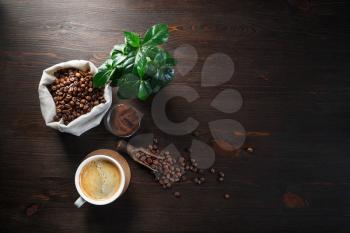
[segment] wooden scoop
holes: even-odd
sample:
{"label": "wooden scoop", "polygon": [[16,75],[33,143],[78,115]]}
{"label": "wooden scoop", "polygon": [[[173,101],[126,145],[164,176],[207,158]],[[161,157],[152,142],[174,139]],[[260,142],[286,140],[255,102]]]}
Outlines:
{"label": "wooden scoop", "polygon": [[147,156],[152,157],[158,159],[165,159],[163,158],[165,157],[156,155],[150,152],[146,149],[142,147],[135,147],[129,143],[124,140],[118,140],[116,144],[116,149],[121,152],[123,152],[129,155],[133,160],[142,165],[150,169],[155,172],[159,172],[157,170],[153,168],[143,161],[140,160],[137,155],[138,152],[142,152],[143,153]]}

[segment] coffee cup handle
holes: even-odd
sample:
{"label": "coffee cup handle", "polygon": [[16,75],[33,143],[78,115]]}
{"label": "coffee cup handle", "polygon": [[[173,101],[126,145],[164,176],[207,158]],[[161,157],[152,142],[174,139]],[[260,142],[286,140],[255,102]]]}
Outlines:
{"label": "coffee cup handle", "polygon": [[81,197],[79,197],[74,203],[74,205],[78,208],[80,208],[86,201]]}

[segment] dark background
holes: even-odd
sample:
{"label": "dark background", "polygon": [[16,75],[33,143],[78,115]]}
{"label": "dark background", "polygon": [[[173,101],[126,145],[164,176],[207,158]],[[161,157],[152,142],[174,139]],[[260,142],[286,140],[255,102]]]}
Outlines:
{"label": "dark background", "polygon": [[[0,5],[0,139],[0,224],[1,232],[76,232],[185,232],[350,232],[350,157],[348,149],[350,142],[350,80],[349,9],[346,1],[322,0],[267,0],[222,1],[206,0],[171,1],[105,0],[60,1],[54,0],[1,0]],[[178,75],[173,83],[190,85],[199,92],[201,98],[190,104],[183,99],[176,98],[170,102],[167,109],[170,119],[180,122],[190,116],[200,121],[200,139],[210,144],[211,139],[207,122],[228,117],[240,121],[247,131],[247,138],[244,147],[234,153],[216,152],[216,168],[225,172],[225,182],[219,183],[209,174],[205,184],[197,186],[189,182],[177,185],[173,190],[165,191],[155,183],[147,171],[129,160],[132,171],[132,181],[128,191],[121,199],[108,206],[101,207],[86,205],[79,210],[72,204],[78,196],[73,181],[75,169],[86,154],[97,148],[113,148],[116,138],[107,132],[102,125],[78,137],[59,133],[45,126],[40,111],[37,89],[42,70],[57,63],[73,59],[87,59],[100,66],[114,44],[122,42],[122,30],[141,32],[158,21],[171,25],[171,36],[167,47],[172,50],[185,43],[195,46],[200,60],[187,76]],[[215,52],[227,53],[235,63],[235,72],[231,81],[219,87],[205,88],[200,86],[200,71],[206,57]],[[131,102],[146,114],[141,132],[151,132],[160,138],[163,147],[172,142],[185,154],[193,136],[172,137],[155,128],[150,113],[150,100],[144,103],[137,101]],[[224,88],[236,88],[242,95],[244,100],[242,109],[234,114],[224,114],[210,107],[211,100]],[[176,190],[183,194],[178,200],[172,194]],[[223,198],[224,193],[231,193],[229,201]],[[253,147],[254,153],[247,153],[246,147]]]}

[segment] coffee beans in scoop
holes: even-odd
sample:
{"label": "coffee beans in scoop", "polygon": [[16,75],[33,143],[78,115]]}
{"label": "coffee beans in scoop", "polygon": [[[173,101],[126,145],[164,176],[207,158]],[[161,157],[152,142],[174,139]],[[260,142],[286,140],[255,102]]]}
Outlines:
{"label": "coffee beans in scoop", "polygon": [[[178,182],[182,182],[191,183],[199,186],[208,183],[209,180],[213,180],[209,177],[206,177],[206,175],[211,175],[217,178],[220,183],[224,181],[225,174],[223,171],[219,171],[213,167],[209,169],[205,170],[198,167],[198,161],[193,158],[186,158],[182,156],[177,156],[169,151],[164,150],[160,150],[158,139],[154,138],[153,140],[153,144],[151,144],[135,151],[135,160],[152,170],[152,172],[155,176],[155,181],[161,185],[164,189],[168,189],[174,187]],[[182,195],[178,190],[172,193],[175,197],[180,198]],[[230,199],[230,194],[224,192],[224,199]],[[125,152],[125,149],[120,149],[120,150]],[[121,148],[120,145],[116,147]]]}
{"label": "coffee beans in scoop", "polygon": [[93,107],[106,102],[103,89],[93,88],[93,82],[92,84],[93,74],[88,71],[84,71],[73,68],[69,68],[67,69],[61,69],[54,73],[56,79],[48,88],[50,92],[53,97],[56,107],[56,115],[54,118],[55,121],[59,121],[62,119],[65,126],[78,117],[91,111]]}

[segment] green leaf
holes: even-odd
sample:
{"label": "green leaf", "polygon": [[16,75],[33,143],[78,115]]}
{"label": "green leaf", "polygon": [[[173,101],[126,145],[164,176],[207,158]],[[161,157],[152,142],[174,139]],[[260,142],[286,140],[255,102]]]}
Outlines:
{"label": "green leaf", "polygon": [[163,82],[157,79],[151,79],[150,82],[152,87],[152,91],[153,93],[157,93],[161,88],[162,87],[164,86]]}
{"label": "green leaf", "polygon": [[115,67],[116,66],[122,63],[127,57],[128,56],[126,56],[121,53],[115,53],[117,54],[113,54],[111,57],[111,58],[114,62]]}
{"label": "green leaf", "polygon": [[94,87],[101,87],[108,83],[113,86],[118,86],[118,96],[121,98],[138,98],[145,101],[152,93],[156,93],[173,79],[174,75],[174,68],[175,62],[174,58],[159,45],[167,41],[169,34],[167,25],[163,24],[157,24],[148,29],[143,38],[138,34],[131,32],[124,32],[125,40],[124,44],[115,45],[110,53],[109,57],[100,68],[93,81]]}
{"label": "green leaf", "polygon": [[174,66],[176,65],[176,61],[172,56],[171,54],[166,51],[164,51],[166,55],[166,59],[165,64],[169,66]]}
{"label": "green leaf", "polygon": [[157,67],[152,63],[154,62],[149,62],[147,66],[147,71],[145,75],[147,75],[147,76],[152,78],[153,77],[154,77],[157,71]]}
{"label": "green leaf", "polygon": [[128,74],[122,76],[118,81],[118,85],[119,87],[118,92],[118,96],[121,98],[125,99],[136,98],[138,95],[139,90],[140,82],[139,78],[132,73],[128,73]]}
{"label": "green leaf", "polygon": [[164,50],[160,48],[156,47],[158,49],[153,49],[153,48],[148,51],[148,55],[149,55],[152,60],[153,58],[153,63],[157,66],[166,65],[171,66],[175,66],[176,62],[174,58],[171,55],[171,54]]}
{"label": "green leaf", "polygon": [[116,53],[124,53],[124,50],[126,46],[125,44],[117,44],[119,45],[114,45],[113,49],[112,50],[112,54],[113,52]]}
{"label": "green leaf", "polygon": [[159,66],[164,65],[167,58],[167,54],[163,51],[159,51],[155,56],[153,60],[154,64],[157,66]]}
{"label": "green leaf", "polygon": [[102,66],[104,67],[100,67],[98,71],[95,75],[93,79],[93,85],[95,88],[99,88],[103,86],[108,82],[112,75],[115,68],[111,67],[113,66],[108,67],[106,66]]}
{"label": "green leaf", "polygon": [[144,57],[141,57],[139,61],[135,64],[136,66],[137,72],[141,79],[142,79],[147,71],[148,65],[146,57],[142,56]]}
{"label": "green leaf", "polygon": [[142,80],[140,83],[139,87],[138,96],[139,99],[144,101],[145,100],[152,94],[152,88],[150,83],[146,80]]}
{"label": "green leaf", "polygon": [[144,53],[141,49],[139,49],[136,55],[135,60],[134,71],[137,71],[134,73],[137,73],[141,79],[142,79],[147,71],[148,64],[147,59],[147,58]]}
{"label": "green leaf", "polygon": [[142,47],[145,52],[150,59],[153,60],[154,60],[155,56],[161,51],[163,50],[157,46],[144,46]]}
{"label": "green leaf", "polygon": [[174,75],[174,68],[167,66],[161,66],[157,71],[155,78],[159,80],[165,85],[173,79]]}
{"label": "green leaf", "polygon": [[137,33],[131,32],[124,32],[125,40],[127,44],[131,45],[131,46],[136,48],[140,47],[140,37]]}
{"label": "green leaf", "polygon": [[168,27],[166,24],[157,24],[155,25],[154,25],[150,28],[147,31],[144,36],[143,43],[143,45],[159,45],[165,43],[168,39],[169,36]]}

